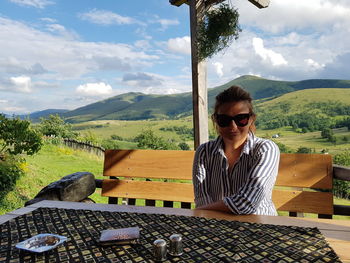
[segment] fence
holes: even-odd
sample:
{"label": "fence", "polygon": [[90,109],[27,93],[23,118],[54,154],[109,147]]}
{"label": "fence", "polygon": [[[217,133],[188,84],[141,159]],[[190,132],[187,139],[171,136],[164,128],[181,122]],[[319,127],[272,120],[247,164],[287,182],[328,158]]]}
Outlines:
{"label": "fence", "polygon": [[69,147],[77,150],[81,150],[89,152],[95,154],[99,156],[104,156],[105,149],[103,147],[97,146],[91,144],[86,142],[82,142],[72,139],[65,139],[67,138],[63,139],[63,144]]}

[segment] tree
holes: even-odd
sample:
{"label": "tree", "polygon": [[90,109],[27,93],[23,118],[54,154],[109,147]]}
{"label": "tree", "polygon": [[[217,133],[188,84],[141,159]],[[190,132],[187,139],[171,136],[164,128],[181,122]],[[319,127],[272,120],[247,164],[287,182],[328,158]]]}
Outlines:
{"label": "tree", "polygon": [[292,149],[291,149],[285,145],[279,142],[274,141],[277,145],[278,146],[281,153],[289,153],[293,152]]}
{"label": "tree", "polygon": [[164,149],[162,150],[171,149],[178,149],[178,147],[173,143],[169,141],[168,142],[166,141],[161,137],[156,136],[153,131],[149,129],[144,131],[138,135],[136,136],[134,140],[139,144],[136,145],[140,148],[147,149]]}
{"label": "tree", "polygon": [[190,146],[186,143],[184,142],[179,143],[178,145],[181,150],[190,150]]}
{"label": "tree", "polygon": [[324,128],[326,129],[322,129],[321,133],[321,137],[324,138],[325,138],[329,139],[333,134],[333,133],[332,129],[328,128]]}
{"label": "tree", "polygon": [[41,118],[40,119],[41,121],[39,125],[39,129],[43,135],[48,136],[52,136],[66,138],[75,138],[77,135],[77,133],[73,132],[71,124],[67,123],[57,114],[55,115],[51,115],[47,118],[49,119]]}
{"label": "tree", "polygon": [[5,115],[0,114],[0,200],[9,192],[13,189],[18,178],[24,173],[21,167],[21,162],[23,162],[25,158],[18,158],[17,155],[24,153],[30,155],[32,155],[40,150],[42,143],[41,137],[39,133],[30,127],[30,122],[26,120],[20,120],[19,118],[9,119],[4,116]]}
{"label": "tree", "polygon": [[42,143],[41,137],[38,132],[30,127],[30,122],[26,120],[20,120],[19,118],[11,119],[6,118],[4,115],[0,114],[0,157],[4,155],[5,151],[11,155],[17,155],[23,153],[30,155],[32,155],[40,150]]}
{"label": "tree", "polygon": [[297,149],[297,153],[312,153],[312,149],[310,148],[304,147],[300,147]]}

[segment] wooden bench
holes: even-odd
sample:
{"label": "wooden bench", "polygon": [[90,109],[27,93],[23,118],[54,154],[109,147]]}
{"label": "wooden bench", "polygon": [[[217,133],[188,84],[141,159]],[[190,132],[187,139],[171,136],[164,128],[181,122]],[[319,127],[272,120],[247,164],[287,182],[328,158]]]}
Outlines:
{"label": "wooden bench", "polygon": [[[193,186],[191,180],[194,151],[158,150],[106,150],[104,164],[104,176],[109,177],[96,184],[102,187],[102,196],[109,196],[109,203],[119,203],[121,199],[134,206],[137,199],[142,199],[146,205],[154,206],[157,200],[164,201],[163,206],[172,207],[175,201],[181,203],[176,205],[185,208],[190,208],[194,201]],[[322,217],[331,218],[333,214],[350,215],[350,206],[333,206],[333,200],[332,187],[334,178],[350,181],[350,169],[332,165],[332,156],[325,154],[281,154],[279,172],[273,194],[273,201],[278,211],[288,211],[291,216],[298,216],[302,213],[314,213]]]}

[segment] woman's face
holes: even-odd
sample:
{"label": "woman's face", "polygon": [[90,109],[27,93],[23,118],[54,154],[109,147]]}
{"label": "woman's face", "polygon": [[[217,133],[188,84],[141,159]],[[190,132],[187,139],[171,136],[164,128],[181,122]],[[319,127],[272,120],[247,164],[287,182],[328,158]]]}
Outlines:
{"label": "woman's face", "polygon": [[[248,135],[249,129],[253,122],[253,117],[249,117],[249,119],[244,119],[239,122],[243,123],[247,123],[247,125],[243,127],[238,126],[234,121],[230,121],[227,127],[221,127],[218,125],[218,121],[216,121],[216,126],[217,124],[219,134],[223,139],[232,141],[236,143],[239,142],[243,143],[246,139]],[[250,112],[249,108],[248,103],[244,101],[234,102],[226,103],[220,106],[218,110],[217,114],[223,114],[232,117],[236,116],[239,114],[249,114]],[[244,115],[239,115],[242,116]]]}

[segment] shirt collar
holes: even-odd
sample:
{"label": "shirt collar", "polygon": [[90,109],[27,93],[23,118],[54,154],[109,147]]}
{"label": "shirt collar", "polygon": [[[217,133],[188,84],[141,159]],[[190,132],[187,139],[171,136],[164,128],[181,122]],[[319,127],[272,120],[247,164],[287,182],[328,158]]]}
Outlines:
{"label": "shirt collar", "polygon": [[[242,153],[249,155],[253,147],[255,139],[256,138],[253,132],[249,131],[247,139],[243,146]],[[220,153],[218,154],[224,155],[223,142],[223,140],[221,136],[218,136],[216,140],[214,142],[214,147],[213,152]]]}

